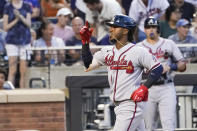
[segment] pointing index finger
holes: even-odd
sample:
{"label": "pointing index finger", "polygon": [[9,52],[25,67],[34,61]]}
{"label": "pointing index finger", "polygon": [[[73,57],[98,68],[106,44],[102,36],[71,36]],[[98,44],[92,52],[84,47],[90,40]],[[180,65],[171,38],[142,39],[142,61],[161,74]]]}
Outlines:
{"label": "pointing index finger", "polygon": [[88,22],[87,20],[85,24],[86,24],[86,27],[90,28],[90,26]]}

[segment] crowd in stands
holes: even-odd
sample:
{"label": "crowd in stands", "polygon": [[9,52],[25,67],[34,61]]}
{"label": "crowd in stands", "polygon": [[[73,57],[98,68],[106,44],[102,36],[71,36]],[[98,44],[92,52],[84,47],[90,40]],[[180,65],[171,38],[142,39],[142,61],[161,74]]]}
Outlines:
{"label": "crowd in stands", "polygon": [[[8,56],[9,69],[8,76],[8,80],[14,84],[16,74],[19,64],[20,80],[20,88],[24,88],[24,80],[27,67],[29,61],[35,64],[43,64],[43,65],[52,63],[55,64],[64,64],[68,65],[77,64],[81,59],[80,50],[71,49],[73,50],[43,51],[26,52],[26,48],[31,47],[60,47],[82,45],[79,32],[85,21],[89,22],[91,27],[94,29],[90,44],[95,45],[110,45],[109,38],[109,27],[105,24],[112,19],[115,14],[123,14],[128,15],[134,19],[138,26],[135,35],[135,39],[136,43],[143,41],[146,37],[144,30],[144,20],[149,16],[153,16],[160,21],[160,27],[159,32],[161,37],[168,38],[179,44],[197,43],[197,12],[196,14],[197,2],[194,0],[1,0],[0,5],[0,55]],[[193,48],[183,48],[184,56],[189,60],[187,62],[196,63],[197,51],[197,47]]]}

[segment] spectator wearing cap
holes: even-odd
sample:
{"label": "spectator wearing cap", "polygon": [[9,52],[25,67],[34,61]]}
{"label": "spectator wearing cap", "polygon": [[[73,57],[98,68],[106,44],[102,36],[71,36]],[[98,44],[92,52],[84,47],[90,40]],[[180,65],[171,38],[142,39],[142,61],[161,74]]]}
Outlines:
{"label": "spectator wearing cap", "polygon": [[[180,44],[197,43],[197,39],[194,38],[191,34],[190,32],[189,34],[189,29],[191,25],[189,21],[186,19],[180,19],[176,24],[177,29],[177,33],[170,36],[169,35],[169,39],[173,40],[175,43]],[[195,47],[181,47],[180,49],[184,56],[188,61],[192,63],[197,62],[196,58],[195,58],[197,55],[197,48]]]}
{"label": "spectator wearing cap", "polygon": [[74,36],[74,32],[71,26],[68,25],[68,24],[70,21],[70,19],[73,15],[70,9],[68,8],[60,8],[62,9],[58,10],[57,15],[57,24],[54,25],[54,30],[53,35],[60,38],[64,40],[65,44],[66,44],[67,41],[71,39]]}
{"label": "spectator wearing cap", "polygon": [[191,25],[189,21],[186,19],[180,19],[176,24],[177,30],[178,32],[177,33],[170,36],[169,35],[169,39],[171,39],[177,43],[196,43],[197,41],[194,37],[189,34],[189,30]]}

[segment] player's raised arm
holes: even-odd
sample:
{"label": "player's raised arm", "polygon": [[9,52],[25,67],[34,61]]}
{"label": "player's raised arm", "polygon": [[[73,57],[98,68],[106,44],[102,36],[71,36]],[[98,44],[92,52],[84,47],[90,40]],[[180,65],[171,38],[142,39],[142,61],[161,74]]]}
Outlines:
{"label": "player's raised arm", "polygon": [[93,57],[90,50],[89,45],[90,40],[93,30],[92,28],[89,28],[89,24],[86,20],[86,25],[81,28],[80,33],[82,44],[82,59],[84,63],[84,66],[88,69],[90,65],[92,62]]}

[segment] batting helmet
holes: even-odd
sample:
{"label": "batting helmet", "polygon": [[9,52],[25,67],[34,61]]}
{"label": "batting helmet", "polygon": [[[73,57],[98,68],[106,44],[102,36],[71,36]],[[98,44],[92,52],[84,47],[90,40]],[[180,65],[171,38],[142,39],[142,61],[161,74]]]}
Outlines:
{"label": "batting helmet", "polygon": [[144,23],[144,28],[155,27],[157,27],[158,28],[158,32],[159,32],[159,21],[157,20],[152,16],[151,16],[147,18]]}
{"label": "batting helmet", "polygon": [[130,30],[134,30],[136,27],[136,23],[131,17],[124,15],[115,15],[112,21],[111,22],[107,22],[107,25],[115,27],[119,27],[126,28]]}

